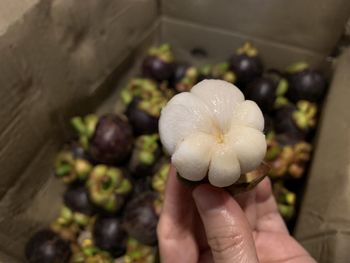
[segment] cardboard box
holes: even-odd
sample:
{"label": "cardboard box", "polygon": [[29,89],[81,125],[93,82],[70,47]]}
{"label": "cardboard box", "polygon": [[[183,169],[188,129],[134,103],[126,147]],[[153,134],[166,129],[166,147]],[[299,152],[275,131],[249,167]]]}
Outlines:
{"label": "cardboard box", "polygon": [[[111,95],[111,91],[122,85],[138,63],[138,59],[145,49],[153,43],[168,42],[173,45],[177,58],[198,64],[222,61],[245,40],[251,39],[261,51],[265,64],[271,67],[283,67],[295,61],[305,60],[314,65],[327,65],[326,58],[338,40],[350,13],[350,2],[346,0],[292,1],[282,0],[219,0],[176,0],[104,0],[73,1],[69,0],[5,0],[0,2],[0,98],[2,107],[0,111],[0,262],[23,262],[23,247],[29,236],[36,230],[49,222],[57,215],[63,187],[61,183],[52,176],[52,164],[55,154],[64,140],[67,121],[71,115],[85,113],[95,110],[106,111],[117,108],[113,102],[118,96],[118,91]],[[349,89],[345,91],[346,73],[350,69],[345,56],[337,69],[326,106],[319,140],[321,145],[317,148],[305,200],[296,234],[314,257],[323,262],[341,262],[349,252],[345,249],[347,217],[343,214],[350,201],[346,195],[349,158],[349,111],[346,112],[346,98],[350,99]],[[198,59],[191,56],[192,48],[204,48],[208,53],[208,58]],[[335,147],[333,154],[327,153],[327,145]],[[333,193],[334,188],[338,190],[338,195]],[[315,224],[316,217],[321,224]],[[338,216],[325,216],[331,213]],[[337,131],[331,130],[339,126]],[[337,180],[329,179],[336,176]]]}

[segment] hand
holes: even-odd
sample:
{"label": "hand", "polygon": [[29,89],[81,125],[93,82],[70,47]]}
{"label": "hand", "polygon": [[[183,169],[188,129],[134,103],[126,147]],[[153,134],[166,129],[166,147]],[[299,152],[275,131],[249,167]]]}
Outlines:
{"label": "hand", "polygon": [[264,179],[253,191],[238,195],[234,198],[224,190],[213,187],[207,184],[198,185],[193,191],[177,179],[174,167],[170,172],[166,190],[165,202],[158,227],[158,233],[161,263],[176,263],[180,262],[193,263],[199,262],[203,263],[210,262],[222,263],[231,262],[272,262],[305,263],[315,262],[311,257],[289,233],[277,209],[276,203],[272,193],[269,178]]}

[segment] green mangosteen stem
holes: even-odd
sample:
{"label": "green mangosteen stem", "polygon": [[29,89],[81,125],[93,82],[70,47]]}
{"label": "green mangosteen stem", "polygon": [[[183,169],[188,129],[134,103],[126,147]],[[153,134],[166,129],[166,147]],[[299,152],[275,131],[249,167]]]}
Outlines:
{"label": "green mangosteen stem", "polygon": [[294,63],[287,67],[286,70],[288,73],[292,74],[296,73],[301,72],[309,68],[309,65],[305,62],[296,62],[298,63]]}

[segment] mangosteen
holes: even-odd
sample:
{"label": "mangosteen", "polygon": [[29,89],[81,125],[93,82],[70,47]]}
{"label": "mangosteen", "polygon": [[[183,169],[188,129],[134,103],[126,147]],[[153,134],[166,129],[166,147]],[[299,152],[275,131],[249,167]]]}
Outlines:
{"label": "mangosteen", "polygon": [[99,248],[103,250],[107,251],[114,257],[119,257],[125,254],[126,250],[127,234],[122,226],[122,222],[120,218],[115,216],[101,216],[96,219],[92,232],[94,244]]}
{"label": "mangosteen", "polygon": [[61,178],[63,182],[69,184],[78,181],[85,181],[92,168],[90,162],[85,159],[75,156],[73,152],[66,150],[62,150],[64,151],[59,152],[56,158],[55,163],[55,175],[59,178]]}
{"label": "mangosteen", "polygon": [[72,211],[81,213],[90,216],[94,215],[96,211],[95,207],[90,200],[89,195],[89,193],[87,189],[84,185],[70,185],[66,190],[63,196],[63,199],[66,206],[72,210]]}
{"label": "mangosteen", "polygon": [[151,78],[159,82],[169,80],[173,74],[174,68],[174,60],[170,45],[164,44],[158,47],[153,47],[149,50],[148,54],[144,59],[142,63],[142,72],[144,76]]}
{"label": "mangosteen", "polygon": [[268,133],[273,131],[274,127],[273,129],[274,124],[273,123],[273,118],[269,115],[267,114],[263,114],[264,118],[264,134],[268,134]]}
{"label": "mangosteen", "polygon": [[276,198],[278,209],[284,219],[287,221],[291,220],[295,215],[296,209],[296,194],[288,190],[281,182],[276,182],[278,183],[273,184],[273,190],[275,198]]}
{"label": "mangosteen", "polygon": [[132,129],[127,120],[121,116],[113,114],[108,114],[99,118],[96,127],[92,136],[89,142],[89,152],[93,159],[98,162],[106,164],[121,164],[125,162],[129,157],[131,153],[133,145],[133,140]]}
{"label": "mangosteen", "polygon": [[125,113],[129,120],[133,128],[134,134],[138,135],[147,134],[151,134],[157,132],[158,128],[158,122],[159,116],[153,116],[146,111],[142,109],[139,107],[140,103],[139,99],[135,98],[129,105],[127,108],[126,113]]}
{"label": "mangosteen", "polygon": [[213,78],[212,73],[212,66],[208,64],[201,66],[198,70],[198,74],[197,83],[205,79],[211,79]]}
{"label": "mangosteen", "polygon": [[285,134],[276,135],[272,133],[267,135],[267,151],[265,159],[269,164],[271,168],[269,174],[273,179],[282,178],[285,180],[296,179],[300,179],[304,174],[307,165],[310,160],[311,156],[312,146],[308,143],[304,141],[296,140],[295,137],[291,137]]}
{"label": "mangosteen", "polygon": [[25,252],[26,257],[29,263],[62,263],[69,262],[71,255],[71,251],[69,243],[60,238],[57,234],[52,231],[48,229],[44,229],[39,231],[32,236],[26,245]]}
{"label": "mangosteen", "polygon": [[325,78],[319,71],[309,68],[307,64],[303,63],[298,63],[293,65],[289,69],[289,73],[288,77],[289,85],[287,96],[291,101],[296,102],[300,100],[306,100],[312,102],[320,102],[326,93],[327,83]]}
{"label": "mangosteen", "polygon": [[230,69],[233,71],[237,78],[237,85],[240,89],[244,90],[248,83],[253,81],[256,78],[262,75],[263,70],[263,66],[260,58],[258,54],[258,50],[249,42],[246,42],[242,47],[238,49],[236,53],[229,59]]}
{"label": "mangosteen", "polygon": [[132,191],[132,185],[125,175],[121,169],[114,167],[109,167],[105,165],[97,165],[93,169],[87,182],[87,188],[89,192],[89,196],[92,203],[107,212],[114,213],[118,212],[123,206],[127,198]]}
{"label": "mangosteen", "polygon": [[153,168],[157,161],[159,157],[161,152],[159,142],[159,134],[153,134],[151,135],[144,135],[137,138],[135,142],[135,145],[129,165],[129,169],[134,177],[145,177],[152,174]]}
{"label": "mangosteen", "polygon": [[157,86],[156,83],[148,79],[143,79],[137,78],[131,80],[121,94],[122,100],[126,107],[126,114],[132,126],[135,135],[149,134],[156,133],[158,129],[158,121],[162,107],[166,104],[170,95],[173,91],[169,88],[165,88],[161,85]]}
{"label": "mangosteen", "polygon": [[157,242],[157,237],[156,230],[159,218],[160,206],[157,194],[153,192],[146,192],[132,199],[127,205],[124,212],[123,224],[127,232],[130,236],[143,244],[148,245],[155,245]]}
{"label": "mangosteen", "polygon": [[266,113],[270,112],[274,109],[274,105],[276,97],[276,90],[277,86],[275,82],[272,80],[266,77],[261,77],[256,79],[248,85],[245,91],[246,98],[255,101],[264,113]]}
{"label": "mangosteen", "polygon": [[159,168],[157,172],[153,175],[152,180],[152,186],[154,190],[162,195],[165,193],[166,182],[167,180],[170,168],[170,164],[168,163],[163,163]]}
{"label": "mangosteen", "polygon": [[189,91],[194,85],[197,81],[198,75],[198,71],[196,67],[190,66],[187,64],[177,64],[175,68],[174,74],[171,80],[171,84],[173,88],[174,87],[176,91],[180,92]]}
{"label": "mangosteen", "polygon": [[213,79],[220,79],[224,80],[228,82],[235,83],[236,81],[236,76],[233,71],[230,70],[230,66],[229,63],[223,62],[225,63],[220,63],[213,66],[211,70],[211,75]]}
{"label": "mangosteen", "polygon": [[311,133],[316,126],[317,108],[315,104],[305,101],[299,101],[296,106],[290,103],[283,106],[277,110],[275,114],[274,125],[275,130],[278,134],[283,133],[288,134],[293,137],[300,139],[302,139],[310,137]]}
{"label": "mangosteen", "polygon": [[158,262],[157,259],[157,250],[155,247],[144,245],[139,242],[135,239],[129,238],[127,244],[127,249],[126,253],[124,257],[124,262],[127,263],[153,263]]}

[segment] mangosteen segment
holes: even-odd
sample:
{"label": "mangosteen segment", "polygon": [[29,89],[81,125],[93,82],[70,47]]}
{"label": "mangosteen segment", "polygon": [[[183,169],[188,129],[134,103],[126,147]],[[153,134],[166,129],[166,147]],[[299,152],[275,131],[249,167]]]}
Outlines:
{"label": "mangosteen segment", "polygon": [[99,248],[103,250],[107,251],[114,257],[119,257],[125,254],[126,250],[127,235],[122,226],[121,219],[117,217],[113,217],[111,216],[107,217],[98,217],[93,227],[93,240],[95,245]]}
{"label": "mangosteen segment", "polygon": [[96,126],[95,131],[93,135],[90,140],[89,147],[89,152],[91,156],[95,161],[106,164],[121,164],[127,160],[131,153],[132,148],[133,144],[133,140],[132,129],[127,120],[121,116],[113,114],[108,114],[101,117],[100,118]]}
{"label": "mangosteen segment", "polygon": [[108,212],[117,212],[121,209],[125,202],[126,198],[132,191],[132,186],[129,180],[125,177],[120,169],[113,167],[109,167],[105,165],[96,165],[93,170],[87,182],[87,187],[89,191],[89,195],[91,200],[96,206],[100,207]]}
{"label": "mangosteen segment", "polygon": [[129,202],[126,207],[124,214],[123,220],[123,224],[127,232],[130,236],[143,244],[148,245],[155,245],[157,242],[157,237],[156,230],[159,218],[159,204],[157,198],[157,194],[152,192],[146,192],[136,197]]}
{"label": "mangosteen segment", "polygon": [[39,231],[32,236],[26,245],[25,252],[26,257],[29,263],[62,263],[69,262],[71,255],[71,251],[69,243],[60,238],[57,234],[52,231],[48,229],[44,229]]}

